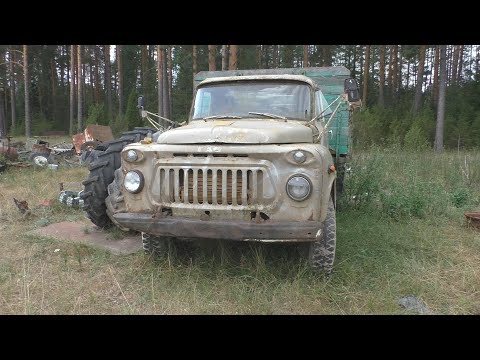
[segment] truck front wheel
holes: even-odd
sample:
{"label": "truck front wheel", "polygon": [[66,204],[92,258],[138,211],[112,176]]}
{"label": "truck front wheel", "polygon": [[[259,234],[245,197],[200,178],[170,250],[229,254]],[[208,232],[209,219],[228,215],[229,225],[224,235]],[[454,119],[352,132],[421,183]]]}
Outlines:
{"label": "truck front wheel", "polygon": [[309,244],[309,253],[308,257],[310,266],[316,271],[322,271],[329,275],[332,272],[335,255],[336,245],[336,219],[335,208],[332,199],[330,197],[326,218],[323,223],[321,235],[320,239]]}
{"label": "truck front wheel", "polygon": [[141,237],[142,235],[142,243],[145,254],[150,255],[154,257],[160,257],[168,253],[170,245],[170,238],[152,235],[142,232]]}

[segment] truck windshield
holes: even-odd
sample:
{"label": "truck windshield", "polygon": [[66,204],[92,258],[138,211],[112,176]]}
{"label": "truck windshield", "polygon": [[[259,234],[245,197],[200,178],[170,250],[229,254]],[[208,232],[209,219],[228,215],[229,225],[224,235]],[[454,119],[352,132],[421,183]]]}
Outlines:
{"label": "truck windshield", "polygon": [[[214,84],[202,87],[198,89],[195,100],[192,119],[195,120],[211,117],[219,118],[223,116],[238,116],[244,118],[283,118],[299,120],[308,120],[311,118],[310,99],[310,87],[306,84],[298,82],[256,81],[237,81],[226,83]],[[260,113],[267,116],[259,116]]]}

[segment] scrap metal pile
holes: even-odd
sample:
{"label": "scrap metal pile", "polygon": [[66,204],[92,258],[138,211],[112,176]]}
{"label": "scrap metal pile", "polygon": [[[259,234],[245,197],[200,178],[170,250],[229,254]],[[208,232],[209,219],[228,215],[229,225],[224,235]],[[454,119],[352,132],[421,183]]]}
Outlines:
{"label": "scrap metal pile", "polygon": [[50,146],[49,137],[38,137],[28,138],[26,142],[19,141],[13,142],[10,136],[5,139],[0,139],[0,172],[4,171],[8,166],[19,167],[29,167],[33,166],[38,167],[48,168],[52,170],[56,170],[60,167],[71,167],[87,165],[94,161],[98,155],[98,151],[93,149],[98,145],[110,141],[114,139],[112,131],[109,126],[97,125],[88,125],[83,132],[73,136],[71,143],[64,142],[56,143]]}

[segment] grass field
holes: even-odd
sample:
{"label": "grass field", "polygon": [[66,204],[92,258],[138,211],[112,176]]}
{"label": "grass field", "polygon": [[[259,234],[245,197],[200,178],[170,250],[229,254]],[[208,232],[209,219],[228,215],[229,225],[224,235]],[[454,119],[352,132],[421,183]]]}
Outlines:
{"label": "grass field", "polygon": [[[410,294],[421,299],[434,314],[480,314],[480,232],[466,227],[463,214],[467,210],[480,210],[480,153],[451,153],[436,156],[431,153],[409,153],[393,150],[373,150],[354,154],[346,181],[346,191],[337,214],[337,255],[333,274],[328,278],[310,271],[293,246],[269,244],[221,243],[216,248],[174,249],[163,259],[153,260],[141,253],[127,256],[117,256],[86,246],[27,236],[26,231],[58,221],[84,219],[83,212],[56,203],[47,209],[36,205],[43,199],[57,199],[59,182],[81,181],[87,174],[86,168],[61,169],[57,172],[35,169],[11,169],[0,175],[0,314],[412,314],[398,305],[398,299]],[[33,214],[23,218],[13,203],[12,197],[28,201]],[[112,237],[118,237],[118,231],[112,230]]]}

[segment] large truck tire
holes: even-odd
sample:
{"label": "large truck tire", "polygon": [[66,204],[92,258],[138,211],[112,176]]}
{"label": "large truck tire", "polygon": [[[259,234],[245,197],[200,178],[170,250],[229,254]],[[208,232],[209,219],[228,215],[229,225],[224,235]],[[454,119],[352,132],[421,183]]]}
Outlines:
{"label": "large truck tire", "polygon": [[314,271],[324,272],[328,275],[331,274],[335,257],[336,243],[336,212],[332,198],[330,198],[326,219],[324,220],[321,234],[321,238],[317,241],[310,243],[309,250],[309,264]]}
{"label": "large truck tire", "polygon": [[83,182],[84,188],[81,198],[84,202],[84,209],[88,218],[97,226],[101,228],[107,228],[114,225],[107,213],[107,209],[105,201],[108,195],[108,187],[114,180],[115,171],[121,167],[121,159],[120,154],[122,150],[126,145],[141,141],[150,131],[153,135],[157,130],[149,128],[139,127],[131,131],[123,133],[120,138],[98,146],[95,150],[99,152],[95,161],[89,167],[90,172],[88,178]]}

